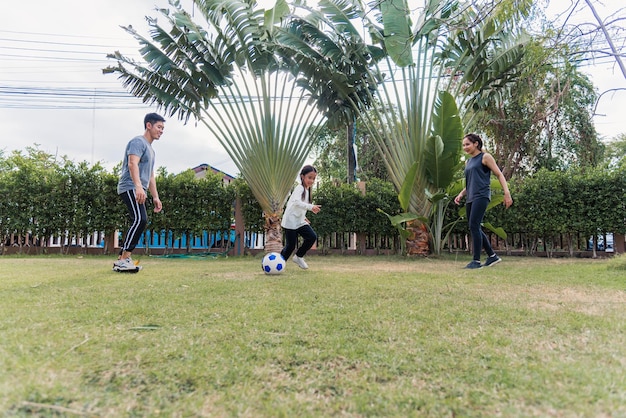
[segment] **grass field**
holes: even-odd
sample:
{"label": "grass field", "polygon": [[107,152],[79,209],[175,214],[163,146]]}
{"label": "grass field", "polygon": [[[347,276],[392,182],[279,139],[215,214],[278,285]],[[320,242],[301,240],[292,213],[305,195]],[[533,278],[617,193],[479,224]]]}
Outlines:
{"label": "grass field", "polygon": [[0,258],[0,406],[3,416],[200,417],[626,417],[626,257],[601,260],[505,257],[501,264],[482,270],[463,270],[468,258],[406,259],[398,257],[308,257],[309,271],[300,270],[292,262],[281,276],[265,276],[260,269],[260,258],[194,259],[141,258],[143,269],[138,275],[113,273],[112,258],[67,256],[5,257]]}

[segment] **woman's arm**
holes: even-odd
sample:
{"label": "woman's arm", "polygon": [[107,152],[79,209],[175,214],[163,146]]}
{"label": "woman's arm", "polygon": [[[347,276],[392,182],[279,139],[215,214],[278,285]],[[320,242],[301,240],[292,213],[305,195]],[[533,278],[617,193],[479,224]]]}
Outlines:
{"label": "woman's arm", "polygon": [[508,186],[507,182],[503,174],[497,165],[494,158],[489,153],[485,153],[482,161],[483,165],[487,166],[498,179],[504,192],[504,203],[506,208],[509,208],[513,203],[511,195]]}
{"label": "woman's arm", "polygon": [[466,188],[462,188],[464,189],[456,196],[454,200],[455,204],[459,205],[461,200],[466,194]]}

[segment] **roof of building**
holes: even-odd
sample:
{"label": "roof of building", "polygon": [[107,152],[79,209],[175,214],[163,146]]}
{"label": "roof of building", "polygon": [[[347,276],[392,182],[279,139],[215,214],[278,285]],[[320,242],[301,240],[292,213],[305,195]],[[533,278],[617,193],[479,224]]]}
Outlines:
{"label": "roof of building", "polygon": [[226,179],[230,180],[234,180],[236,177],[233,176],[208,164],[207,163],[203,163],[193,168],[192,169],[196,174],[210,170],[214,173],[216,174],[220,174]]}

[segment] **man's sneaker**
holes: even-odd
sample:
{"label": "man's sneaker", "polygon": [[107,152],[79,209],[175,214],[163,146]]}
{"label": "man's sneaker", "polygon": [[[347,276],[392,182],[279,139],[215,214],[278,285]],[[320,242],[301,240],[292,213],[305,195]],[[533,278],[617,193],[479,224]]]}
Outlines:
{"label": "man's sneaker", "polygon": [[474,260],[472,261],[463,268],[467,269],[478,269],[482,268],[480,261]]}
{"label": "man's sneaker", "polygon": [[308,269],[308,266],[304,259],[305,258],[299,257],[296,255],[294,255],[292,259],[294,263],[296,263],[300,268],[304,269]]}
{"label": "man's sneaker", "polygon": [[483,265],[485,267],[493,266],[494,265],[502,261],[500,257],[497,256],[497,254],[493,254],[492,256],[489,256]]}
{"label": "man's sneaker", "polygon": [[113,270],[116,271],[137,271],[140,269],[130,257],[127,258],[118,260],[114,263]]}

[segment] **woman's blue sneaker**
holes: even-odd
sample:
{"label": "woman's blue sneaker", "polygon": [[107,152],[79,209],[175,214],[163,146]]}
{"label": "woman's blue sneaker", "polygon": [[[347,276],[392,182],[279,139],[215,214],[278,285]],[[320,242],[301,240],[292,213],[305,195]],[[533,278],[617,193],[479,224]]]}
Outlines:
{"label": "woman's blue sneaker", "polygon": [[496,254],[492,254],[494,255],[488,257],[483,266],[486,267],[492,266],[502,261],[500,257],[499,258]]}
{"label": "woman's blue sneaker", "polygon": [[482,268],[480,261],[473,260],[468,264],[465,267],[465,269],[478,269]]}

